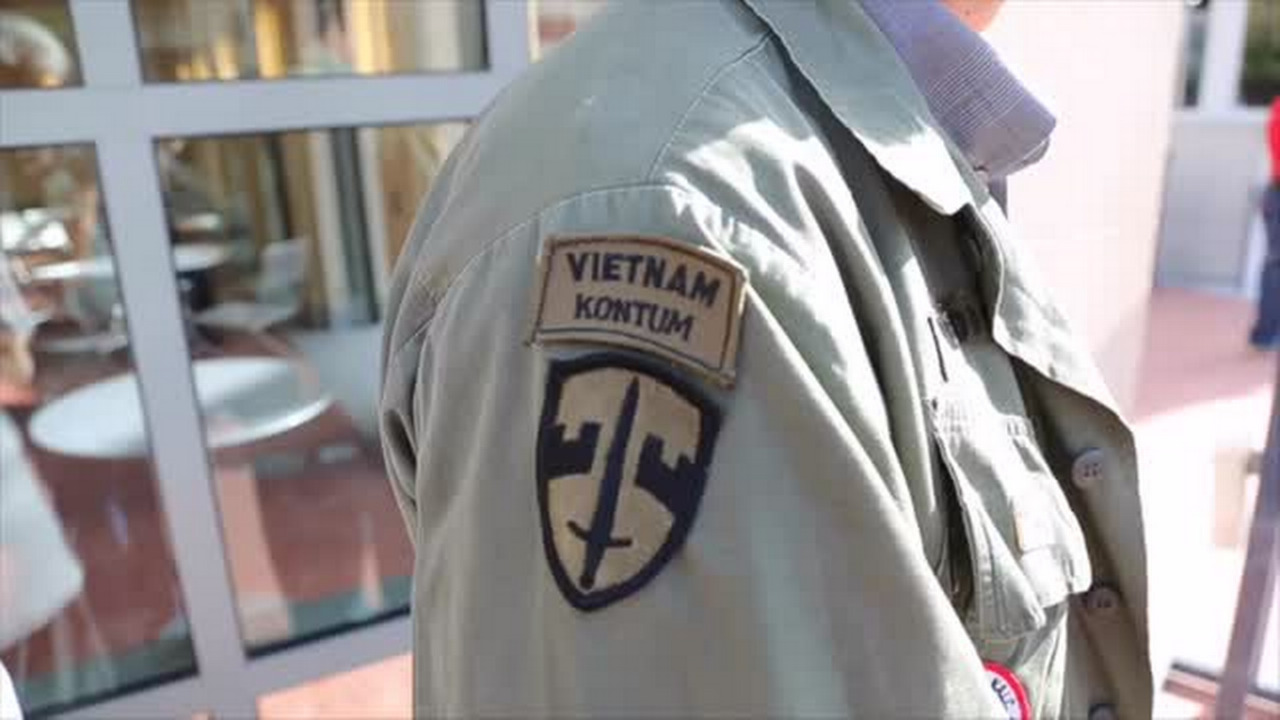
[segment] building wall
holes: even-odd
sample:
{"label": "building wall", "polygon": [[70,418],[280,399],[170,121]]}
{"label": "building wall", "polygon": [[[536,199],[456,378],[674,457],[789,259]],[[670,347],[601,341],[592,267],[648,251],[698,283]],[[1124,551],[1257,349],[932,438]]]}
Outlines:
{"label": "building wall", "polygon": [[1033,248],[1047,281],[1069,318],[1090,344],[1115,395],[1124,406],[1132,408],[1153,273],[1166,160],[1178,76],[1183,4],[1142,0],[1038,0],[1034,2],[1010,2],[989,33],[994,44],[1022,80],[1051,107],[1059,121],[1048,155],[1039,164],[1014,177],[1010,184],[1010,215],[1023,240]]}

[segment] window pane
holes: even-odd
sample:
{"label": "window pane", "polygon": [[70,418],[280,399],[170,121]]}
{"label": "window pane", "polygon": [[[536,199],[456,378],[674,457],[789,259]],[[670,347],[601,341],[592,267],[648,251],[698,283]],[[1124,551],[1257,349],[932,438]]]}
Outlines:
{"label": "window pane", "polygon": [[385,478],[376,421],[380,341],[379,294],[418,203],[463,128],[455,124],[167,140],[157,145],[179,283],[193,331],[193,367],[203,412],[244,643],[252,654],[405,611],[409,599],[412,552]]}
{"label": "window pane", "polygon": [[1240,89],[1241,101],[1247,105],[1267,105],[1280,94],[1280,0],[1250,0],[1245,56]]}
{"label": "window pane", "polygon": [[428,2],[396,0],[135,0],[131,0],[139,35],[145,79],[154,82],[279,78],[287,76],[377,74],[479,70],[486,67],[482,3],[475,0],[432,0]]}
{"label": "window pane", "polygon": [[67,0],[0,0],[0,89],[55,87],[80,84],[80,77],[73,27]]}
{"label": "window pane", "polygon": [[48,147],[0,151],[0,406],[0,658],[14,678],[26,712],[68,706],[194,671],[195,660],[160,503],[106,226],[99,213],[95,155],[90,147]]}
{"label": "window pane", "polygon": [[609,0],[534,0],[536,16],[536,36],[532,43],[533,59],[538,59],[559,44],[585,23],[603,7]]}
{"label": "window pane", "polygon": [[1183,86],[1182,106],[1194,107],[1198,104],[1209,16],[1208,9],[1210,3],[1206,0],[1202,2],[1189,3],[1186,11],[1187,21],[1184,38],[1185,42],[1183,58]]}
{"label": "window pane", "polygon": [[466,123],[441,123],[432,125],[394,126],[359,129],[357,135],[365,158],[374,163],[374,169],[364,175],[364,188],[366,195],[374,200],[369,222],[375,252],[381,256],[379,264],[383,273],[388,274],[393,269],[416,215],[419,204],[429,189],[451,150],[462,138],[468,127]]}

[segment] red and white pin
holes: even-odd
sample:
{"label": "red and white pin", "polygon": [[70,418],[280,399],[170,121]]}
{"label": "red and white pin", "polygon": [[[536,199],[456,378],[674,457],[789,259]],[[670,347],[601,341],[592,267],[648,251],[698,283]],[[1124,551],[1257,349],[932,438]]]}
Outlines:
{"label": "red and white pin", "polygon": [[1010,720],[1031,720],[1030,705],[1026,691],[1020,680],[1009,668],[994,662],[986,662],[984,665],[991,688]]}

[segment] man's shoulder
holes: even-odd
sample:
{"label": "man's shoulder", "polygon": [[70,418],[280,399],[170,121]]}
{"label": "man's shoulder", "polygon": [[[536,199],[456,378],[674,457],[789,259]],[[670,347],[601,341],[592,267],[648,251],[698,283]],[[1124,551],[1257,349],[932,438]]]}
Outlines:
{"label": "man's shoulder", "polygon": [[725,69],[766,38],[767,29],[737,0],[617,2],[507,88],[479,122],[469,144],[470,159],[452,180],[485,193],[504,185],[513,211],[529,212],[574,193],[646,181],[658,157],[689,111]]}
{"label": "man's shoulder", "polygon": [[[655,184],[661,159],[701,98],[736,64],[768,41],[768,29],[738,0],[625,1],[616,3],[509,86],[475,124],[437,181],[406,243],[391,296],[391,320],[420,328],[422,308],[434,305],[435,299],[413,298],[429,289],[436,295],[482,250],[568,200],[606,190]],[[730,132],[730,119],[720,131]],[[406,312],[415,318],[396,318]]]}

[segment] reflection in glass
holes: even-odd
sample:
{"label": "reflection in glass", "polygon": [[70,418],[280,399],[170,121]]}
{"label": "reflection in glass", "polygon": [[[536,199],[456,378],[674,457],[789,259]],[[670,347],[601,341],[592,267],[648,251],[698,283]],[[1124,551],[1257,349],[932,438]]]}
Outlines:
{"label": "reflection in glass", "polygon": [[22,88],[45,88],[79,84],[80,80],[73,28],[67,0],[2,0],[0,4],[0,90]]}
{"label": "reflection in glass", "polygon": [[1250,0],[1245,52],[1240,89],[1241,103],[1257,106],[1270,104],[1272,100],[1280,96],[1280,3],[1275,0]]}
{"label": "reflection in glass", "polygon": [[1209,15],[1208,10],[1209,2],[1189,3],[1185,11],[1187,23],[1184,35],[1184,48],[1182,61],[1183,87],[1182,105],[1186,107],[1195,107],[1199,101],[1201,78],[1203,67]]}
{"label": "reflection in glass", "polygon": [[485,67],[483,3],[473,0],[219,0],[132,0],[146,80],[153,82],[282,78],[287,76],[377,74],[479,70]]}
{"label": "reflection in glass", "polygon": [[193,371],[213,464],[228,556],[245,646],[254,654],[406,610],[413,556],[385,479],[376,421],[381,292],[419,202],[465,127],[451,124],[355,129],[161,141],[156,147],[165,182],[173,255],[191,340]]}
{"label": "reflection in glass", "polygon": [[94,153],[87,147],[48,147],[0,151],[0,639],[0,658],[13,677],[27,713],[71,705],[194,671],[195,660],[161,511],[106,226],[100,218]]}
{"label": "reflection in glass", "polygon": [[532,55],[535,60],[541,57],[566,39],[600,10],[609,0],[535,0],[536,33],[532,43]]}

